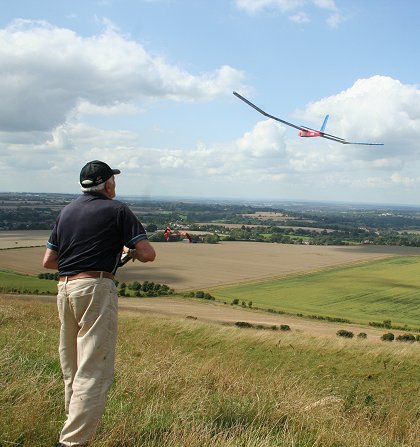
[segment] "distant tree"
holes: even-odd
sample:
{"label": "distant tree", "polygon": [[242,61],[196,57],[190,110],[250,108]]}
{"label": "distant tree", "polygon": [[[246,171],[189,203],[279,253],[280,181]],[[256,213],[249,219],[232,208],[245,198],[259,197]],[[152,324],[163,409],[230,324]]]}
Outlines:
{"label": "distant tree", "polygon": [[149,232],[156,232],[158,228],[156,224],[150,223],[152,224],[148,224],[145,228],[146,231]]}
{"label": "distant tree", "polygon": [[132,290],[138,291],[141,290],[141,285],[138,281],[134,281],[131,286]]}
{"label": "distant tree", "polygon": [[204,243],[211,244],[215,244],[219,243],[220,239],[220,237],[216,234],[205,234],[203,238]]}
{"label": "distant tree", "polygon": [[149,236],[148,237],[151,242],[166,242],[166,239],[164,234],[163,231],[159,231],[154,233]]}

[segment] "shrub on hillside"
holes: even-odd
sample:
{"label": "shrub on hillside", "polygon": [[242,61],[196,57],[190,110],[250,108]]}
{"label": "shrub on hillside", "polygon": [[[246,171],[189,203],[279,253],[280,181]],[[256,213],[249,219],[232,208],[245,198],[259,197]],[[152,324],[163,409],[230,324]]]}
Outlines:
{"label": "shrub on hillside", "polygon": [[353,338],[354,335],[353,332],[342,329],[340,330],[338,330],[336,334],[337,336],[349,338]]}
{"label": "shrub on hillside", "polygon": [[363,332],[360,333],[356,336],[360,339],[365,339],[367,338],[367,334]]}
{"label": "shrub on hillside", "polygon": [[215,297],[214,297],[210,294],[203,291],[196,291],[194,295],[196,298],[210,300],[215,300]]}
{"label": "shrub on hillside", "polygon": [[285,331],[290,331],[291,329],[289,325],[283,324],[284,325],[280,325],[280,330]]}
{"label": "shrub on hillside", "polygon": [[57,272],[53,273],[40,273],[37,275],[38,279],[40,279],[53,280],[58,281],[59,277],[59,273]]}
{"label": "shrub on hillside", "polygon": [[382,323],[378,322],[369,322],[369,325],[375,327],[380,327],[384,328],[389,329],[393,328],[391,320],[384,320]]}
{"label": "shrub on hillside", "polygon": [[[146,280],[142,284],[135,280],[133,283],[128,283],[122,282],[119,286],[119,295],[127,297],[133,296],[140,297],[146,296],[150,297],[154,297],[164,295],[170,295],[174,293],[173,289],[166,285],[152,282]],[[116,286],[118,285],[116,281]]]}
{"label": "shrub on hillside", "polygon": [[251,324],[252,323],[239,321],[235,323],[235,326],[242,328],[250,328],[255,327]]}
{"label": "shrub on hillside", "polygon": [[389,332],[390,333],[386,333],[381,336],[381,340],[386,341],[393,341],[395,337],[394,334]]}
{"label": "shrub on hillside", "polygon": [[397,341],[404,342],[408,342],[412,343],[416,341],[416,337],[412,334],[404,334],[402,335],[398,335],[396,339]]}

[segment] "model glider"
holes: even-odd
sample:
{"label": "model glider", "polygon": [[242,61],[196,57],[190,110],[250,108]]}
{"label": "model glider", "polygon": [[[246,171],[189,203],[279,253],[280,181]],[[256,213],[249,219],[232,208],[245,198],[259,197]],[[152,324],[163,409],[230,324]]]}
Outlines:
{"label": "model glider", "polygon": [[167,241],[169,241],[171,235],[174,236],[184,236],[188,239],[190,243],[192,242],[192,238],[191,237],[188,233],[184,232],[179,232],[175,233],[170,227],[166,227],[166,228],[164,231],[164,235]]}
{"label": "model glider", "polygon": [[378,145],[383,145],[383,143],[375,143],[355,142],[351,142],[344,139],[324,132],[329,116],[330,115],[326,115],[323,123],[320,130],[316,130],[303,126],[298,126],[289,122],[283,120],[267,113],[236,92],[234,90],[233,94],[263,115],[275,120],[286,125],[294,128],[299,130],[299,137],[320,137],[324,138],[343,144],[371,145],[377,146]]}

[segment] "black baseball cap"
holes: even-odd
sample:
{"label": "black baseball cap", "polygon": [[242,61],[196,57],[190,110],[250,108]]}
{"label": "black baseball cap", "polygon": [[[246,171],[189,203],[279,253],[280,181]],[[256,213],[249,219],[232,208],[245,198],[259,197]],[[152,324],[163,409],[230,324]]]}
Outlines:
{"label": "black baseball cap", "polygon": [[95,161],[88,162],[82,169],[80,173],[80,182],[81,186],[86,188],[96,186],[107,181],[111,177],[116,174],[120,174],[121,171],[117,169],[111,169],[110,166],[103,162],[98,160],[93,160]]}

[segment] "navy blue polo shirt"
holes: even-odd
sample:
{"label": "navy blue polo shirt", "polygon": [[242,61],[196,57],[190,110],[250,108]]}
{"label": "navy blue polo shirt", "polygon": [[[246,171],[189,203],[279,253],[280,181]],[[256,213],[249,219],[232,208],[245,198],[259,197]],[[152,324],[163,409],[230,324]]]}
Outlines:
{"label": "navy blue polo shirt", "polygon": [[127,205],[117,200],[113,200],[98,192],[85,193],[63,208],[58,217],[47,244],[48,248],[58,253],[59,276],[68,276],[87,271],[103,271],[115,273],[117,268],[123,246],[133,248],[136,243],[147,238],[146,232],[137,218]]}

